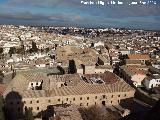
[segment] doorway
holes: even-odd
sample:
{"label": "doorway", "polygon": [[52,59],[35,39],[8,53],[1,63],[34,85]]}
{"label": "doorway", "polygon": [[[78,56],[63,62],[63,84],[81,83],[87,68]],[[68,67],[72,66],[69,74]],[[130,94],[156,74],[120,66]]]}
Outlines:
{"label": "doorway", "polygon": [[105,101],[102,101],[102,105],[106,106],[105,105]]}

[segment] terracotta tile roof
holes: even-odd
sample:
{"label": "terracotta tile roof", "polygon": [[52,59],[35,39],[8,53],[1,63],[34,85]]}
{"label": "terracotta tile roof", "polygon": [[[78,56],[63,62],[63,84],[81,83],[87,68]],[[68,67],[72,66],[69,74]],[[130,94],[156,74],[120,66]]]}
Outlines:
{"label": "terracotta tile roof", "polygon": [[139,74],[145,75],[149,72],[146,70],[140,70],[133,66],[134,67],[130,66],[125,66],[122,68],[125,72],[126,73],[132,76],[132,75]]}
{"label": "terracotta tile roof", "polygon": [[[97,74],[91,75],[89,74],[84,76],[92,77],[90,76],[94,76],[101,77],[105,82],[105,84],[89,84],[82,80],[78,81],[74,86],[56,87],[49,87],[50,85],[49,78],[41,73],[36,73],[38,74],[33,73],[29,74],[22,74],[15,77],[10,83],[4,93],[4,96],[8,94],[11,90],[12,92],[12,88],[14,88],[14,91],[18,91],[22,97],[27,98],[49,97],[60,96],[76,95],[93,94],[106,93],[119,92],[123,92],[134,91],[134,89],[132,88],[126,83],[117,76],[110,72],[106,72],[105,74]],[[40,81],[38,80],[43,80],[43,85],[44,85],[42,90],[27,90],[28,85],[29,81],[33,81],[31,80]],[[68,77],[70,76],[65,76]]]}
{"label": "terracotta tile roof", "polygon": [[139,54],[128,54],[128,58],[131,59],[144,59],[147,60],[145,59],[149,60],[150,59],[149,55]]}
{"label": "terracotta tile roof", "polygon": [[143,63],[139,60],[134,60],[126,59],[126,65],[136,64],[141,65]]}

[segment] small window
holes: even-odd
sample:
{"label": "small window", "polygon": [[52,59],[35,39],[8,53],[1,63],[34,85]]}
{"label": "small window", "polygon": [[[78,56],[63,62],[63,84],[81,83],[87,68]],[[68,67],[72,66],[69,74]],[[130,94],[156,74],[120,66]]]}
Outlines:
{"label": "small window", "polygon": [[38,83],[35,84],[38,85]]}
{"label": "small window", "polygon": [[111,97],[113,98],[115,96],[112,95]]}
{"label": "small window", "polygon": [[95,101],[95,106],[97,104]]}
{"label": "small window", "polygon": [[111,102],[112,104],[112,101]]}
{"label": "small window", "polygon": [[88,102],[87,105],[88,107]]}
{"label": "small window", "polygon": [[80,97],[80,100],[82,100],[82,97]]}
{"label": "small window", "polygon": [[82,103],[80,103],[80,106],[82,106]]}
{"label": "small window", "polygon": [[123,96],[126,97],[126,94]]}
{"label": "small window", "polygon": [[39,100],[37,100],[37,103],[39,103]]}
{"label": "small window", "polygon": [[87,100],[89,100],[89,97],[87,97]]}
{"label": "small window", "polygon": [[52,100],[48,100],[49,104],[51,101]]}
{"label": "small window", "polygon": [[68,98],[66,98],[66,101],[68,101]]}
{"label": "small window", "polygon": [[37,110],[39,110],[39,107],[37,107]]}
{"label": "small window", "polygon": [[24,105],[26,102],[27,101],[23,101]]}
{"label": "small window", "polygon": [[33,85],[33,83],[30,84]]}
{"label": "small window", "polygon": [[103,95],[103,97],[102,95],[103,99],[107,96]]}
{"label": "small window", "polygon": [[120,95],[117,96],[120,97]]}
{"label": "small window", "polygon": [[60,99],[57,100],[60,101]]}
{"label": "small window", "polygon": [[73,101],[75,101],[75,98],[73,98]]}
{"label": "small window", "polygon": [[95,99],[97,99],[97,96],[95,96]]}
{"label": "small window", "polygon": [[32,101],[30,101],[30,104],[32,104]]}

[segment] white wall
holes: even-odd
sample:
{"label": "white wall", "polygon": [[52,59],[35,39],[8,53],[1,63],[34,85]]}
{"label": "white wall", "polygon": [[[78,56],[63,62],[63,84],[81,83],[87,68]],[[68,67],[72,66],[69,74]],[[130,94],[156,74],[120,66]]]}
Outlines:
{"label": "white wall", "polygon": [[34,87],[35,89],[36,86],[40,86],[42,82],[30,82],[28,86],[28,90]]}

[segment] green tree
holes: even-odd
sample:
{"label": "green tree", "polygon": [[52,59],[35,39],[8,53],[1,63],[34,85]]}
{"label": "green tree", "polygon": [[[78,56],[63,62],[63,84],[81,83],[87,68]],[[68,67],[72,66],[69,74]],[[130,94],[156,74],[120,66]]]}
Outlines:
{"label": "green tree", "polygon": [[18,54],[22,54],[22,56],[25,52],[25,49],[24,51],[23,47],[16,49],[16,53]]}
{"label": "green tree", "polygon": [[45,50],[46,53],[48,53],[50,49],[47,47]]}
{"label": "green tree", "polygon": [[30,108],[25,107],[25,119],[28,120],[34,120],[33,113],[32,114],[32,109]]}
{"label": "green tree", "polygon": [[3,52],[3,48],[0,48],[0,54],[4,53]]}
{"label": "green tree", "polygon": [[0,69],[0,83],[4,82],[3,81],[4,75],[2,71]]}
{"label": "green tree", "polygon": [[3,52],[3,48],[0,47],[0,59],[3,59],[4,55]]}
{"label": "green tree", "polygon": [[12,54],[15,54],[16,52],[16,48],[14,47],[10,47],[9,53],[11,58]]}
{"label": "green tree", "polygon": [[31,51],[34,52],[38,52],[38,49],[35,42],[33,40],[32,42],[32,46]]}

